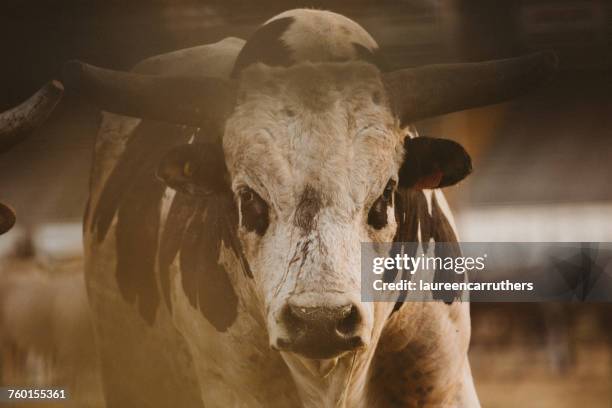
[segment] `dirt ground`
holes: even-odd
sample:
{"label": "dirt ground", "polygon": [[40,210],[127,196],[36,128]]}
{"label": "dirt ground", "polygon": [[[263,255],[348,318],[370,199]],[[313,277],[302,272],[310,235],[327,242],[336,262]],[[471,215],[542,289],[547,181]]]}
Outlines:
{"label": "dirt ground", "polygon": [[545,352],[541,350],[533,351],[522,350],[518,347],[512,350],[487,351],[476,349],[471,354],[476,387],[484,408],[558,408],[571,407],[608,408],[612,407],[612,372],[611,368],[612,358],[609,347],[601,344],[580,349],[577,356],[577,365],[566,373],[556,373],[550,369]]}
{"label": "dirt ground", "polygon": [[559,311],[567,318],[558,325],[541,326],[538,321],[544,317],[541,305],[496,305],[490,309],[485,305],[472,305],[473,327],[474,333],[470,355],[475,383],[483,408],[563,408],[568,407],[612,408],[612,350],[609,333],[609,305],[563,305]]}

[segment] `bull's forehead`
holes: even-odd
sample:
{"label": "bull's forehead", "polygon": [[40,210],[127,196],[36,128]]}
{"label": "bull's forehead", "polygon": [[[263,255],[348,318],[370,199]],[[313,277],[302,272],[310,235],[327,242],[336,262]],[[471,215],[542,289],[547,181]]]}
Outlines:
{"label": "bull's forehead", "polygon": [[288,68],[273,68],[262,65],[253,66],[243,73],[236,110],[227,122],[224,143],[226,158],[234,188],[247,184],[287,216],[306,190],[315,188],[325,204],[352,212],[366,204],[373,191],[379,193],[388,179],[396,173],[401,154],[401,133],[391,112],[378,70],[370,64],[358,62],[344,63],[301,64]]}

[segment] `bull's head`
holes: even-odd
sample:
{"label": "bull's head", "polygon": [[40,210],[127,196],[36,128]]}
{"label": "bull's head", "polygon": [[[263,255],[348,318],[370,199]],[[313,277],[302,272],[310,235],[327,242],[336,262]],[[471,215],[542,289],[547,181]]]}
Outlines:
{"label": "bull's head", "polygon": [[71,62],[65,72],[66,85],[90,97],[104,110],[126,115],[221,130],[222,140],[211,140],[208,147],[198,144],[182,146],[170,152],[160,165],[158,175],[171,187],[183,193],[199,195],[231,195],[234,199],[237,224],[232,226],[249,272],[243,280],[254,288],[266,322],[271,347],[313,358],[331,358],[353,349],[367,345],[380,330],[393,305],[360,302],[360,243],[364,241],[392,242],[397,230],[394,196],[396,189],[439,188],[457,183],[471,172],[470,158],[462,147],[448,140],[408,137],[405,129],[413,120],[511,99],[548,78],[556,65],[555,55],[540,53],[513,59],[479,63],[430,66],[382,73],[371,64],[361,62],[300,64],[285,69],[256,64],[244,70],[238,79],[168,77],[117,72]]}
{"label": "bull's head", "polygon": [[555,62],[549,54],[537,54],[518,59],[477,64],[427,67],[382,74],[372,65],[364,63],[301,64],[287,69],[256,65],[244,71],[238,83],[229,87],[233,99],[226,114],[223,142],[224,162],[197,152],[201,147],[181,148],[171,153],[160,168],[160,176],[171,186],[181,191],[215,192],[230,191],[238,207],[238,235],[264,309],[270,343],[273,348],[295,352],[310,358],[331,358],[349,350],[368,345],[372,336],[379,332],[389,311],[389,305],[362,303],[360,299],[360,243],[366,241],[392,242],[397,230],[393,195],[397,188],[436,188],[455,184],[471,172],[470,158],[461,146],[449,140],[406,137],[405,125],[419,118],[499,101],[514,96],[548,76]]}
{"label": "bull's head", "polygon": [[[383,312],[375,309],[374,305],[360,302],[360,243],[366,241],[392,242],[397,228],[394,212],[394,193],[397,188],[432,188],[457,182],[471,171],[470,156],[455,142],[433,139],[409,139],[396,117],[379,71],[370,64],[352,62],[326,64],[303,64],[290,68],[272,68],[262,65],[250,67],[242,74],[235,108],[226,122],[223,140],[227,186],[213,184],[208,177],[210,161],[193,166],[193,158],[183,152],[185,160],[177,160],[183,147],[171,154],[159,171],[163,179],[180,190],[203,191],[229,187],[237,203],[239,239],[254,278],[254,284],[263,303],[271,347],[317,359],[334,357],[342,353],[368,344],[373,333],[381,329],[374,324],[384,322]],[[193,178],[185,178],[185,167],[194,166]]]}

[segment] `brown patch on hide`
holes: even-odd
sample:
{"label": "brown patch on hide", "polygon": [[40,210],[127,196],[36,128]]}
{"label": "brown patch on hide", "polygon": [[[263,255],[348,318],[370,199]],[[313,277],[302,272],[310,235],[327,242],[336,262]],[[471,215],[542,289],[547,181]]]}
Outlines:
{"label": "brown patch on hide", "polygon": [[159,259],[160,284],[164,298],[169,308],[172,308],[170,296],[170,266],[180,251],[182,285],[191,305],[200,310],[203,316],[220,331],[225,331],[234,322],[237,312],[237,297],[224,267],[218,263],[222,243],[232,249],[239,259],[246,276],[253,277],[244,257],[236,234],[237,222],[236,208],[230,195],[212,196],[205,200],[185,194],[177,193],[172,203],[161,240]]}
{"label": "brown patch on hide", "polygon": [[129,303],[136,304],[141,315],[150,325],[154,322],[159,300],[159,296],[155,280],[155,263],[157,248],[158,231],[160,223],[159,219],[160,201],[163,191],[151,181],[141,183],[142,191],[138,194],[127,194],[118,210],[118,217],[116,233],[117,254],[116,273],[117,282],[123,296]]}
{"label": "brown patch on hide", "polygon": [[[453,258],[461,256],[461,250],[457,240],[456,236],[450,223],[440,208],[437,202],[436,195],[432,193],[432,232],[435,243],[441,242],[446,244],[444,246],[436,245],[434,251],[435,256],[442,258],[451,257]],[[436,269],[434,280],[436,283],[445,282],[462,282],[465,278],[463,274],[457,274],[452,270]],[[461,291],[436,291],[433,299],[442,300],[446,303],[450,304],[461,296]]]}
{"label": "brown patch on hide", "polygon": [[432,229],[433,231],[433,237],[436,242],[456,242],[457,240],[456,236],[450,223],[440,208],[436,198],[436,194],[432,194],[432,216],[431,216],[433,223]]}
{"label": "brown patch on hide", "polygon": [[316,228],[317,220],[318,215],[323,205],[321,197],[319,192],[308,184],[303,191],[295,212],[294,224],[306,233],[311,231]]}
{"label": "brown patch on hide", "polygon": [[191,219],[198,209],[198,201],[196,197],[186,194],[177,193],[174,198],[168,213],[164,229],[161,237],[158,261],[160,277],[160,285],[165,302],[169,309],[172,310],[172,305],[170,295],[170,266],[174,261],[182,245],[183,237]]}
{"label": "brown patch on hide", "polygon": [[[419,237],[419,226],[421,231],[421,240],[424,250],[427,250],[428,244],[431,237],[431,227],[432,223],[425,195],[422,191],[409,189],[398,189],[395,195],[395,214],[398,226],[394,241],[403,243],[398,250],[403,250],[408,256],[412,257],[416,255],[418,249]],[[392,313],[396,312],[401,306],[407,294],[401,293],[395,305]],[[408,270],[403,270],[401,279],[410,280],[411,276]],[[389,281],[393,281],[397,274],[397,270],[393,275],[388,277]]]}
{"label": "brown patch on hide", "polygon": [[[461,256],[461,251],[456,236],[450,223],[440,208],[435,194],[432,194],[432,210],[430,215],[425,194],[421,190],[405,189],[399,189],[396,194],[396,203],[395,212],[398,223],[398,228],[393,242],[400,242],[404,243],[401,248],[407,255],[411,257],[416,255],[419,240],[418,233],[420,228],[423,251],[427,252],[432,238],[437,243],[444,243],[444,246],[434,245],[434,255],[444,258]],[[452,271],[436,269],[434,276],[434,282],[463,282],[463,275],[459,275]],[[461,291],[437,291],[433,294],[435,299],[444,301],[449,304],[461,295]],[[395,305],[392,313],[400,309],[407,294],[402,294]],[[402,279],[410,279],[411,275],[404,269]],[[396,278],[397,271],[388,279],[392,280]]]}
{"label": "brown patch on hide", "polygon": [[127,302],[137,305],[139,313],[147,323],[153,324],[160,299],[155,276],[155,264],[158,247],[158,236],[160,224],[160,206],[165,186],[157,180],[155,174],[158,163],[165,153],[176,144],[184,143],[194,130],[150,121],[143,121],[130,136],[124,152],[106,182],[97,204],[91,215],[92,219],[89,227],[94,232],[98,243],[104,240],[115,216],[117,216],[116,239],[117,250],[116,277],[118,286],[123,297]]}
{"label": "brown patch on hide", "polygon": [[442,374],[446,367],[439,361],[431,357],[436,355],[436,344],[432,340],[429,346],[425,346],[425,343],[411,343],[396,352],[384,351],[378,348],[372,364],[372,375],[370,379],[370,394],[379,406],[385,406],[403,408],[437,408],[449,403],[449,396],[453,395],[456,390],[456,385],[445,381]]}
{"label": "brown patch on hide", "polygon": [[[237,257],[246,276],[253,277],[243,253],[240,242],[237,237],[238,214],[230,189],[209,194],[204,197],[177,192],[171,204],[161,238],[158,262],[161,288],[166,304],[172,309],[170,294],[170,267],[180,252],[180,270],[183,289],[191,305],[199,310],[206,319],[219,331],[225,331],[233,322],[237,314],[237,297],[225,269],[218,262],[222,244],[231,249]],[[198,134],[194,143],[201,143],[206,136]]]}
{"label": "brown patch on hide", "polygon": [[153,180],[160,190],[166,189],[164,185],[157,182],[155,174],[159,161],[171,147],[187,142],[194,129],[187,129],[163,123],[148,121],[143,121],[133,132],[130,136],[125,149],[122,155],[105,184],[95,209],[92,215],[91,230],[96,232],[97,241],[100,242],[105,238],[109,228],[125,196],[142,190],[141,183]]}
{"label": "brown patch on hide", "polygon": [[[106,182],[97,206],[93,209],[90,227],[96,234],[98,242],[104,240],[116,214],[117,263],[116,270],[117,282],[122,295],[127,302],[137,305],[139,313],[149,324],[153,324],[160,301],[160,291],[168,308],[172,308],[170,296],[170,266],[180,251],[186,250],[187,269],[182,269],[184,287],[191,303],[200,309],[205,317],[218,329],[225,330],[233,321],[236,311],[236,296],[225,271],[216,263],[222,241],[236,253],[242,264],[246,274],[250,273],[236,237],[237,215],[230,194],[213,194],[205,200],[190,195],[177,192],[173,198],[160,239],[161,217],[160,208],[166,186],[156,178],[156,170],[162,158],[174,146],[186,143],[193,134],[195,129],[148,121],[143,121],[130,136],[126,149]],[[205,262],[194,261],[196,253],[208,254]],[[195,143],[212,136],[197,134]],[[157,262],[159,272],[159,289],[155,271]],[[220,303],[227,309],[221,313],[217,313]],[[219,294],[225,296],[224,301],[220,302]],[[208,240],[199,237],[208,233]],[[207,217],[197,219],[198,213]]]}
{"label": "brown patch on hide", "polygon": [[242,70],[248,66],[259,62],[271,66],[289,66],[294,62],[290,48],[281,38],[295,20],[293,17],[284,17],[273,21],[260,27],[249,39],[238,55],[231,75],[234,78],[238,76]]}
{"label": "brown patch on hide", "polygon": [[200,311],[204,317],[219,331],[226,331],[233,323],[237,317],[238,299],[228,274],[223,265],[218,262],[223,243],[231,247],[232,238],[230,234],[236,233],[230,230],[230,218],[234,218],[231,213],[236,211],[232,198],[228,195],[215,197],[200,203],[187,228],[184,233],[180,251],[180,260],[182,283],[183,289],[191,305]]}

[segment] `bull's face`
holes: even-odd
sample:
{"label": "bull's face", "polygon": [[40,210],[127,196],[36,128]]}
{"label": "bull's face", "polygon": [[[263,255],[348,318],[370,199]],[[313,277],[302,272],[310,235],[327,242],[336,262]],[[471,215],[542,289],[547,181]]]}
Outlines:
{"label": "bull's face", "polygon": [[294,351],[311,358],[329,358],[369,343],[374,322],[373,304],[360,303],[360,243],[364,241],[392,241],[396,226],[393,207],[393,193],[398,183],[398,171],[403,153],[403,135],[391,113],[379,74],[372,66],[365,64],[300,65],[287,69],[274,69],[264,66],[254,67],[243,74],[237,108],[227,123],[224,141],[225,156],[239,213],[239,237],[252,270],[257,290],[263,300],[271,347],[276,349]]}
{"label": "bull's face", "polygon": [[[221,166],[208,159],[184,147],[170,154],[159,173],[168,184],[182,191],[223,193],[223,179],[236,204],[236,234],[250,270],[267,328],[271,347],[317,359],[332,358],[348,351],[367,346],[380,330],[393,304],[361,303],[360,298],[360,242],[392,242],[397,228],[394,206],[394,193],[397,188],[421,188],[452,184],[465,177],[471,170],[469,156],[454,142],[425,138],[409,139],[394,114],[379,71],[373,65],[362,63],[331,64],[305,64],[287,68],[273,68],[262,65],[250,68],[243,73],[237,93],[236,107],[226,123],[223,140],[224,162]],[[183,171],[186,167],[199,169],[190,176]],[[209,176],[222,174],[215,183]]]}

